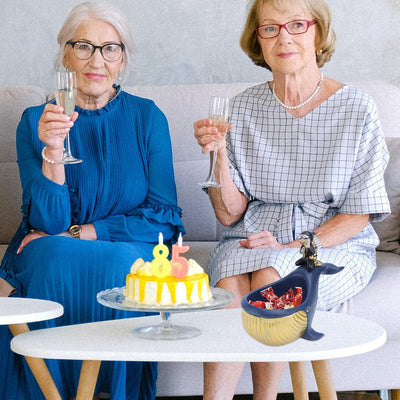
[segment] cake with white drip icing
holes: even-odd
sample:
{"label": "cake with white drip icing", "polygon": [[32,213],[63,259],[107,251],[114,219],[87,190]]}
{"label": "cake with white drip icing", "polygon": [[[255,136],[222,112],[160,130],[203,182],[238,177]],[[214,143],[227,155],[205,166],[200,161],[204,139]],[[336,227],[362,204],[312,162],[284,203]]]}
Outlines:
{"label": "cake with white drip icing", "polygon": [[209,283],[208,276],[200,266],[192,259],[189,260],[189,273],[183,278],[177,278],[173,275],[169,275],[164,277],[157,277],[151,273],[151,262],[146,262],[142,259],[138,259],[132,266],[131,271],[126,278],[126,286],[124,294],[126,299],[139,303],[149,305],[167,305],[190,304],[200,303],[209,301],[212,297],[209,288]]}
{"label": "cake with white drip icing", "polygon": [[182,246],[181,241],[176,245],[172,245],[172,259],[171,261],[166,258],[169,253],[169,249],[162,242],[153,249],[154,260],[145,262],[142,258],[137,259],[132,266],[130,272],[126,277],[126,286],[124,292],[126,300],[144,305],[155,306],[166,306],[188,304],[188,305],[208,302],[213,298],[209,287],[209,281],[208,276],[200,265],[193,259],[188,260],[180,255],[188,250],[190,246]]}

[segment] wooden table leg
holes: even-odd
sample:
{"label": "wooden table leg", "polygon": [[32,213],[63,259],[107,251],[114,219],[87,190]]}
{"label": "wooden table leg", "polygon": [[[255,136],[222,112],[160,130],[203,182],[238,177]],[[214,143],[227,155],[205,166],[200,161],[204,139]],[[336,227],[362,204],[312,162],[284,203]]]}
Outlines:
{"label": "wooden table leg", "polygon": [[306,378],[305,363],[303,362],[289,362],[289,365],[293,390],[294,400],[308,400],[309,398],[306,382]]}
{"label": "wooden table leg", "polygon": [[400,389],[391,389],[390,392],[390,399],[393,400],[400,400]]}
{"label": "wooden table leg", "polygon": [[[47,400],[62,400],[60,395],[55,384],[47,367],[43,359],[25,356],[25,359],[33,374],[43,394]],[[20,324],[10,324],[9,328],[14,336],[29,331],[29,327],[25,322]]]}
{"label": "wooden table leg", "polygon": [[335,390],[329,360],[319,360],[317,361],[312,361],[312,365],[320,397],[321,400],[337,400],[337,395]]}
{"label": "wooden table leg", "polygon": [[101,361],[95,360],[83,360],[82,364],[76,400],[83,400],[92,399],[93,397],[96,384],[100,367]]}

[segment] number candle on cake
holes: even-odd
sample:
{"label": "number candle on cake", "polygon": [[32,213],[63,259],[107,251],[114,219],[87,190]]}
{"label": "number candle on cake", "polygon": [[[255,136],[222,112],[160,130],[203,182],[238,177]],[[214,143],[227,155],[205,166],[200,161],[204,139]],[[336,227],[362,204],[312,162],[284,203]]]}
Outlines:
{"label": "number candle on cake", "polygon": [[172,257],[171,261],[167,258],[169,254],[169,248],[163,244],[163,236],[160,232],[159,237],[159,242],[153,249],[153,255],[154,259],[146,262],[141,258],[137,259],[133,264],[129,273],[126,277],[126,287],[124,293],[126,300],[150,306],[159,305],[166,305],[195,304],[209,301],[212,297],[209,287],[209,283],[208,276],[200,265],[192,259],[187,259],[181,255],[189,250],[189,246],[183,246],[181,234],[176,245],[172,245]]}
{"label": "number candle on cake", "polygon": [[178,278],[184,278],[188,274],[189,268],[188,260],[184,257],[179,255],[186,252],[189,250],[189,246],[182,246],[182,236],[180,232],[178,240],[178,245],[172,245],[172,256],[171,265],[172,275]]}
{"label": "number candle on cake", "polygon": [[153,251],[153,255],[154,259],[151,263],[152,266],[151,271],[153,275],[159,278],[163,278],[171,274],[171,264],[167,257],[169,254],[169,250],[167,246],[163,244],[163,237],[162,233],[159,233],[159,244],[154,247]]}

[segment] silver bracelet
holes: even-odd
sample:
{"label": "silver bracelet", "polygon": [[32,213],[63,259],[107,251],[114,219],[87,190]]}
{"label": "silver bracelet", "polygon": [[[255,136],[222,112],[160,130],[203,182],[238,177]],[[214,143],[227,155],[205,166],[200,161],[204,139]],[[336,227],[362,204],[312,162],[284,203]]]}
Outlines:
{"label": "silver bracelet", "polygon": [[45,150],[46,152],[46,145],[42,150],[41,155],[44,161],[45,161],[51,164],[56,165],[60,165],[64,163],[56,161],[55,161],[47,157]]}
{"label": "silver bracelet", "polygon": [[312,234],[313,232],[313,238],[314,244],[315,244],[317,248],[323,248],[323,246],[320,240],[315,232],[313,230]]}

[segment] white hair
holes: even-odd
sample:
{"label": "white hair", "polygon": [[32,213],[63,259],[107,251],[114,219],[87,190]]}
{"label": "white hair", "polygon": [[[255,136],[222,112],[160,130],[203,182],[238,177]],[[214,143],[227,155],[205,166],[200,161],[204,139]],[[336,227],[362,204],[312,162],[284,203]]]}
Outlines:
{"label": "white hair", "polygon": [[65,52],[67,42],[71,40],[79,26],[83,23],[91,19],[102,20],[111,24],[116,29],[120,36],[121,40],[125,47],[123,54],[125,63],[124,74],[126,79],[129,72],[130,56],[134,52],[135,48],[133,39],[131,35],[128,21],[124,14],[117,8],[113,5],[103,0],[98,2],[85,2],[78,5],[73,8],[64,23],[58,35],[57,40],[59,45],[59,49],[54,62],[54,66],[55,70],[59,69],[63,67],[63,59]]}

